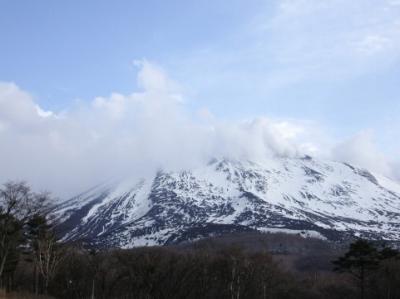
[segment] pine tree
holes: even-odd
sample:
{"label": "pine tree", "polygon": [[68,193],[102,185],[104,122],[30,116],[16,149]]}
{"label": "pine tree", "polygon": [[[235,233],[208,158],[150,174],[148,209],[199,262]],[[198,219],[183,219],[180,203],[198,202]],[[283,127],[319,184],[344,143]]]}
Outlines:
{"label": "pine tree", "polygon": [[19,259],[19,255],[26,246],[26,235],[24,232],[29,221],[36,215],[40,215],[46,207],[50,197],[48,193],[36,193],[32,192],[30,187],[24,182],[6,182],[0,190],[0,289],[5,284],[8,290],[11,284],[10,279],[12,277]]}
{"label": "pine tree", "polygon": [[371,273],[378,268],[380,259],[380,255],[376,247],[372,243],[365,240],[360,239],[350,245],[348,252],[344,256],[333,262],[335,266],[335,271],[344,272],[350,273],[357,281],[360,289],[360,298],[363,299],[365,298],[365,294],[366,284],[368,278]]}
{"label": "pine tree", "polygon": [[26,226],[26,233],[27,247],[25,252],[27,256],[27,260],[33,263],[34,286],[33,287],[35,295],[39,294],[40,277],[38,260],[37,256],[38,248],[38,242],[47,232],[52,227],[48,223],[45,216],[37,214],[32,217],[28,222]]}

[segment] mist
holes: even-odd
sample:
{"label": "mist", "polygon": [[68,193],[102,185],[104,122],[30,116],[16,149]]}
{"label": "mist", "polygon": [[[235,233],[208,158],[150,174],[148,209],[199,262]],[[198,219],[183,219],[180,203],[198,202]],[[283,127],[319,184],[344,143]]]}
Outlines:
{"label": "mist", "polygon": [[391,161],[374,146],[372,134],[362,134],[348,140],[337,142],[322,131],[317,124],[309,120],[275,119],[263,116],[235,121],[226,121],[215,116],[205,107],[197,111],[189,110],[182,86],[168,77],[164,69],[143,59],[136,62],[138,90],[126,95],[115,92],[105,97],[97,97],[89,101],[76,101],[63,111],[47,111],[39,106],[30,94],[13,82],[0,82],[0,183],[10,180],[26,180],[38,190],[48,190],[61,198],[67,198],[105,180],[118,176],[146,177],[161,169],[173,170],[188,169],[202,165],[215,157],[256,160],[277,157],[298,157],[306,154],[323,158],[349,162],[394,177],[399,176],[395,172],[395,162]]}

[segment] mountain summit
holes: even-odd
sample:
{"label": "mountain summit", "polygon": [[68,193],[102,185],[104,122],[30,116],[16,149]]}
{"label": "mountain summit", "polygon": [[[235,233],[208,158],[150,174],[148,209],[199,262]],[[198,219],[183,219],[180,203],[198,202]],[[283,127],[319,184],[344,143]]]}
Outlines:
{"label": "mountain summit", "polygon": [[303,158],[276,158],[259,163],[226,159],[214,160],[205,166],[185,171],[159,171],[152,178],[136,180],[127,180],[102,184],[56,206],[54,212],[60,224],[59,228],[64,240],[84,240],[96,246],[129,248],[137,246],[169,244],[227,232],[252,231],[299,233],[303,235],[333,240],[342,240],[349,237],[360,236],[372,239],[397,240],[400,236],[400,184],[380,175],[376,175],[348,164],[328,161],[323,161],[307,156]]}

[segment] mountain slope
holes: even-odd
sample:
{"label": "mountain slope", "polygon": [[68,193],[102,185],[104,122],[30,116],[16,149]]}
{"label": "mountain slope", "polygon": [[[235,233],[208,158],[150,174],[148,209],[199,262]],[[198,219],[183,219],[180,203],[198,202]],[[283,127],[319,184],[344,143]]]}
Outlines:
{"label": "mountain slope", "polygon": [[64,240],[84,239],[99,246],[109,246],[128,247],[171,243],[198,238],[202,236],[224,232],[253,230],[270,231],[302,232],[302,234],[331,239],[342,239],[352,235],[360,235],[368,238],[394,240],[400,238],[400,185],[384,177],[373,175],[367,171],[342,163],[321,161],[309,157],[299,158],[279,158],[257,163],[247,161],[215,160],[203,167],[187,171],[174,172],[160,171],[151,179],[115,182],[100,185],[80,195],[57,206],[54,213],[61,223],[60,228]]}

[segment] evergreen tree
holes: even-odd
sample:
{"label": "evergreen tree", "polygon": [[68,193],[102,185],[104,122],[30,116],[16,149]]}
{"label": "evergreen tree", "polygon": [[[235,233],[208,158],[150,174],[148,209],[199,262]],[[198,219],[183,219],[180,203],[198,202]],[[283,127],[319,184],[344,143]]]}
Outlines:
{"label": "evergreen tree", "polygon": [[378,268],[381,257],[376,247],[370,242],[366,240],[360,239],[350,245],[348,252],[337,260],[333,262],[335,266],[335,271],[342,272],[346,272],[351,274],[356,280],[360,290],[360,298],[363,299],[365,298],[365,292],[367,280],[371,273]]}
{"label": "evergreen tree", "polygon": [[26,229],[26,235],[27,245],[25,253],[27,257],[26,260],[33,264],[33,272],[34,280],[33,285],[34,293],[37,295],[41,291],[39,290],[40,284],[40,277],[37,253],[39,249],[38,246],[39,245],[38,241],[46,235],[51,228],[47,221],[46,217],[38,214],[36,214],[27,222]]}
{"label": "evergreen tree", "polygon": [[26,235],[24,232],[30,220],[36,215],[40,215],[46,207],[49,200],[49,193],[36,193],[32,192],[30,187],[24,182],[8,182],[3,185],[3,188],[0,188],[0,289],[5,285],[9,289],[12,277],[19,259],[19,255],[24,247],[26,247]]}
{"label": "evergreen tree", "polygon": [[20,250],[20,246],[23,241],[22,229],[22,225],[20,221],[11,215],[4,213],[0,213],[0,288],[7,287],[5,288],[10,289],[12,281],[12,276],[16,268],[18,262]]}

